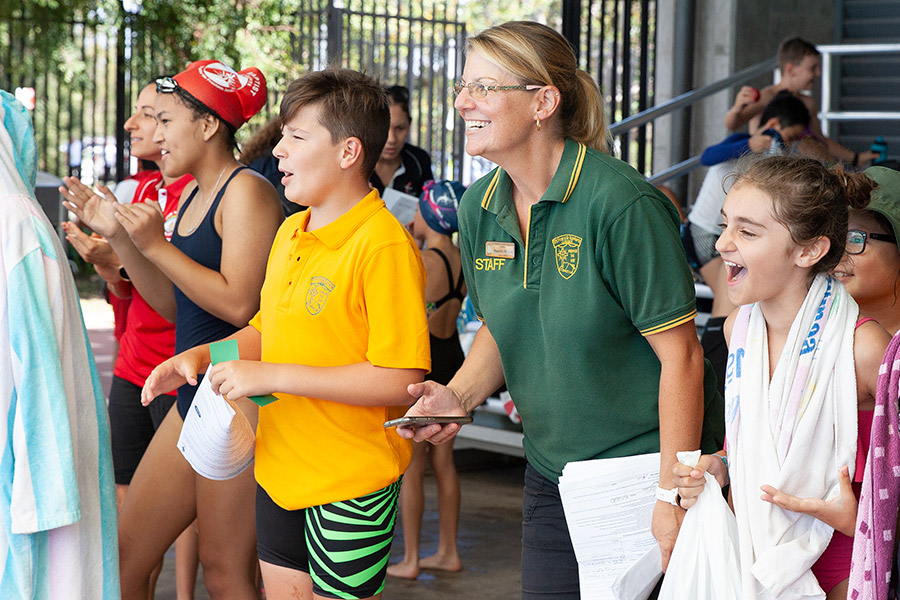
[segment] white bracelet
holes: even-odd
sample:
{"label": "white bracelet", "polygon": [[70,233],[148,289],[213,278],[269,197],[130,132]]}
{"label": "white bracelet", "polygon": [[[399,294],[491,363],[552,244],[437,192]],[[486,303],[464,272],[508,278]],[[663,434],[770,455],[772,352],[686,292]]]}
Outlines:
{"label": "white bracelet", "polygon": [[679,506],[678,501],[677,488],[669,489],[668,490],[657,486],[656,493],[656,500],[664,502],[674,505],[672,506]]}

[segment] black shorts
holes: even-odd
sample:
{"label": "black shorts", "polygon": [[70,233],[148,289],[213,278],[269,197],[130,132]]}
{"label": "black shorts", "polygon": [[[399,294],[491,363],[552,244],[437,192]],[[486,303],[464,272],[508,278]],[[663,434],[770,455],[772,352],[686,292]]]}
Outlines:
{"label": "black shorts", "polygon": [[123,485],[129,484],[139,463],[155,432],[162,422],[169,409],[175,403],[175,395],[159,395],[147,408],[141,405],[141,387],[114,375],[110,389],[108,408],[110,423],[115,483]]}
{"label": "black shorts", "polygon": [[701,268],[714,259],[720,256],[718,251],[716,250],[715,245],[720,235],[718,232],[712,232],[695,225],[689,225],[687,228],[687,234],[690,238],[690,242],[693,248],[696,263],[695,268]]}
{"label": "black shorts", "polygon": [[387,565],[392,542],[400,484],[399,480],[382,489],[355,499],[295,510],[286,510],[277,505],[261,486],[257,487],[256,508],[257,548],[260,561],[308,573],[312,580],[314,593],[329,598],[365,598],[376,595],[383,590]]}

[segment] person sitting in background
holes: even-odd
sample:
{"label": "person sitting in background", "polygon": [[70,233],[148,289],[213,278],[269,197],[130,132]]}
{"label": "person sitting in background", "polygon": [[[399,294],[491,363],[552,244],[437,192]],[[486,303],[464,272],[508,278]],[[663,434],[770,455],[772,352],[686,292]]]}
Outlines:
{"label": "person sitting in background", "polygon": [[734,133],[718,144],[707,147],[701,155],[701,165],[712,166],[750,153],[765,154],[779,154],[789,152],[793,143],[801,137],[811,121],[810,114],[802,100],[787,91],[781,91],[765,106],[760,121],[762,125],[754,136],[746,133]]}
{"label": "person sitting in background", "polygon": [[[457,212],[464,188],[460,183],[452,181],[426,182],[412,228],[413,237],[423,246],[422,259],[426,273],[425,295],[433,370],[425,378],[446,385],[465,360],[457,330],[457,320],[466,291],[462,270],[460,253],[451,236],[458,230]],[[460,506],[460,487],[453,456],[453,440],[447,444],[437,445],[421,442],[414,444],[411,462],[404,475],[400,493],[400,505],[404,544],[404,557],[401,562],[388,567],[387,575],[410,579],[418,578],[419,568],[449,571],[458,571],[462,569],[457,547],[457,534]],[[423,480],[427,461],[431,464],[437,484],[439,537],[437,551],[431,556],[419,559],[419,543],[424,504]]]}
{"label": "person sitting in background", "polygon": [[389,135],[369,182],[384,197],[386,187],[418,198],[422,192],[425,182],[434,179],[431,166],[431,159],[428,153],[423,149],[408,143],[411,118],[409,99],[409,90],[403,86],[396,85],[384,89],[389,101],[391,120]]}
{"label": "person sitting in background", "polygon": [[749,123],[750,134],[756,133],[764,122],[758,116],[779,91],[788,91],[804,103],[811,117],[810,123],[798,142],[798,152],[825,161],[839,160],[856,166],[866,164],[878,157],[877,153],[870,151],[856,153],[824,135],[818,117],[818,108],[814,99],[803,93],[812,90],[821,73],[821,56],[815,45],[798,37],[785,40],[779,47],[778,60],[781,77],[780,82],[758,90],[749,86],[741,87],[733,105],[725,117],[725,125],[729,130],[734,131]]}
{"label": "person sitting in background", "polygon": [[119,586],[115,500],[109,426],[104,398],[66,254],[53,228],[34,196],[37,161],[34,131],[29,113],[10,93],[0,90],[0,253],[0,373],[0,413],[3,422],[0,464],[2,519],[0,546],[5,550],[0,569],[0,588],[3,598],[37,598],[55,600],[118,600]]}

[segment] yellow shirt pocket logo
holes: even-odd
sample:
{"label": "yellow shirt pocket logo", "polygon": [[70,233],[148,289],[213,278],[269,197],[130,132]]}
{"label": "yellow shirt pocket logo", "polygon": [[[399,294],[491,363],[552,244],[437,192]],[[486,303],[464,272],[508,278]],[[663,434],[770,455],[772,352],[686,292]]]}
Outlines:
{"label": "yellow shirt pocket logo", "polygon": [[565,279],[569,279],[576,273],[579,262],[579,251],[582,241],[581,237],[571,234],[563,234],[552,239],[558,273]]}
{"label": "yellow shirt pocket logo", "polygon": [[312,315],[318,315],[324,307],[330,293],[334,289],[335,285],[325,277],[315,276],[310,279],[310,285],[306,297],[306,307],[308,312]]}

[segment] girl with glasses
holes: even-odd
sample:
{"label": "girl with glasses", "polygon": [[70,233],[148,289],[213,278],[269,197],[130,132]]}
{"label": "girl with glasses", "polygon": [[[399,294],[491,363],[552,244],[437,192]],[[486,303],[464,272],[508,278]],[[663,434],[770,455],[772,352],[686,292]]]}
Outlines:
{"label": "girl with glasses", "polygon": [[849,207],[864,208],[874,184],[866,175],[844,172],[840,166],[829,169],[811,158],[769,157],[754,163],[735,180],[722,208],[723,230],[715,246],[725,263],[729,299],[738,309],[724,322],[729,351],[725,382],[727,451],[701,457],[696,467],[679,464],[674,469],[682,506],[691,507],[704,489],[703,472],[709,471],[723,488],[730,482],[740,550],[742,598],[846,598],[858,505],[851,482],[861,482],[874,418],[879,367],[890,338],[878,324],[859,316],[861,311],[842,284],[829,275],[844,255]]}
{"label": "girl with glasses", "polygon": [[403,86],[397,85],[385,88],[390,108],[391,120],[388,138],[370,180],[371,185],[384,197],[385,188],[390,188],[417,198],[421,195],[425,182],[434,179],[432,171],[430,155],[423,149],[408,143],[411,121],[409,89]]}
{"label": "girl with glasses", "polygon": [[[66,202],[88,225],[108,238],[135,286],[161,315],[175,322],[175,352],[224,338],[244,327],[257,310],[268,253],[283,214],[274,188],[261,176],[250,171],[234,159],[235,131],[263,107],[266,97],[265,79],[255,67],[237,72],[216,60],[197,61],[176,76],[158,80],[155,107],[157,123],[153,139],[161,148],[161,169],[170,176],[193,175],[197,183],[186,188],[170,244],[164,240],[161,212],[153,205],[115,206],[73,185]],[[120,514],[119,532],[122,597],[145,600],[150,572],[181,531],[197,518],[199,555],[206,587],[211,598],[257,598],[254,501],[255,483],[252,469],[226,481],[212,481],[195,473],[175,445],[197,386],[185,385],[179,388],[175,407],[169,411],[138,466]],[[256,406],[247,398],[236,401],[255,426]]]}
{"label": "girl with glasses", "polygon": [[[608,136],[601,93],[589,74],[577,68],[573,49],[557,31],[535,22],[508,22],[471,37],[454,107],[465,122],[466,153],[493,161],[500,166],[467,189],[459,211],[460,243],[465,280],[477,315],[484,322],[463,365],[445,386],[430,381],[410,386],[410,394],[420,398],[408,415],[464,415],[480,404],[505,381],[522,419],[526,459],[522,561],[522,598],[578,598],[580,577],[557,486],[563,467],[570,461],[661,452],[660,494],[654,510],[652,526],[666,562],[677,533],[681,510],[675,504],[671,471],[677,448],[700,445],[704,406],[704,363],[693,322],[696,313],[693,281],[679,242],[679,215],[670,201],[631,167],[607,154]],[[404,437],[444,444],[458,432],[459,424],[397,430]],[[714,381],[707,380],[712,402]],[[710,436],[705,447],[717,448]]]}
{"label": "girl with glasses", "polygon": [[[465,360],[457,329],[457,319],[466,294],[459,249],[451,237],[458,229],[457,214],[460,200],[465,188],[456,181],[431,181],[426,183],[410,231],[422,251],[422,258],[426,274],[425,295],[432,363],[432,370],[425,378],[445,385]],[[453,455],[453,442],[436,446],[426,443],[415,443],[411,462],[404,475],[400,493],[400,515],[403,528],[404,554],[402,561],[387,568],[387,575],[408,579],[417,579],[420,569],[460,571],[462,567],[457,546],[457,536],[460,508],[460,488]],[[424,473],[430,462],[437,485],[438,519],[439,536],[436,553],[419,559],[419,547],[424,507]]]}
{"label": "girl with glasses", "polygon": [[900,251],[897,244],[897,232],[900,228],[900,172],[881,166],[867,168],[865,173],[878,184],[866,209],[851,211],[847,244],[847,254],[835,270],[835,275],[844,285],[859,305],[861,313],[876,320],[892,335],[900,329]]}

